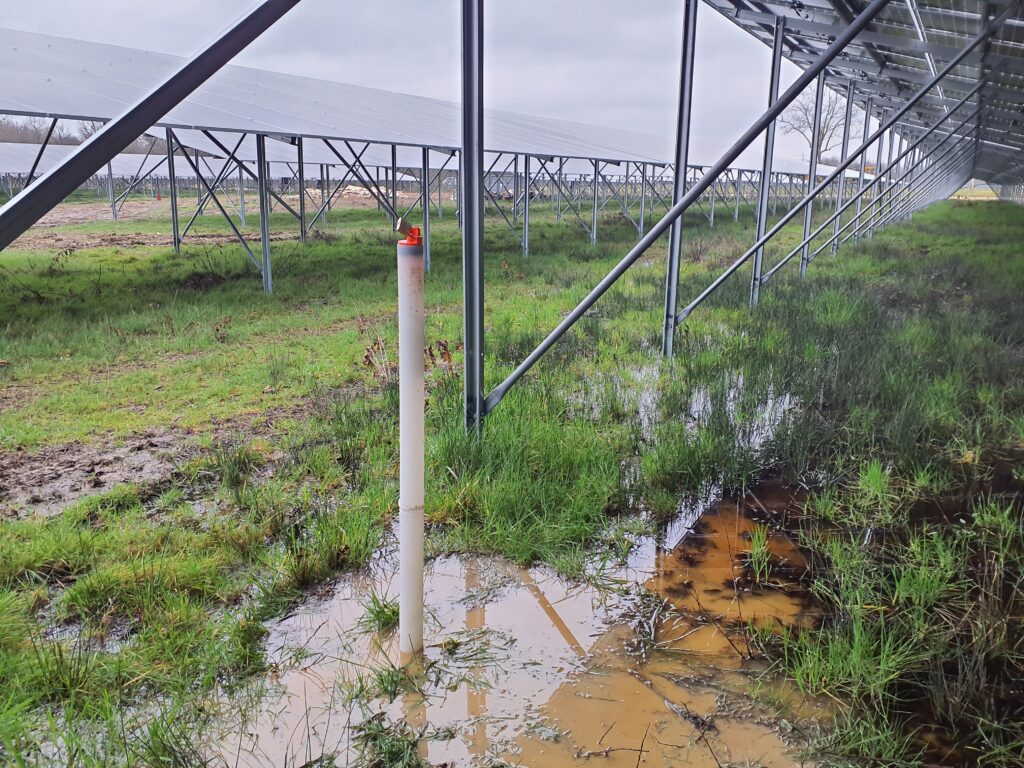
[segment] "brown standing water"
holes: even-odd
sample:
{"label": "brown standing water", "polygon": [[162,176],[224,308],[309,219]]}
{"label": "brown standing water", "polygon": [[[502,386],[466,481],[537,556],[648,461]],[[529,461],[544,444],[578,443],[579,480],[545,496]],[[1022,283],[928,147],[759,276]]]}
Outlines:
{"label": "brown standing water", "polygon": [[393,700],[358,687],[360,677],[370,679],[373,669],[402,664],[393,637],[380,637],[357,627],[370,589],[394,593],[395,562],[384,555],[368,575],[342,580],[331,594],[313,599],[272,627],[268,647],[283,663],[255,704],[238,705],[247,715],[225,718],[217,752],[230,766],[301,766],[329,753],[345,765],[353,755],[353,727],[375,716],[392,723],[404,721],[420,735],[419,754],[434,765],[606,766],[801,766],[799,730],[775,714],[781,701],[799,720],[822,714],[784,684],[757,678],[763,668],[749,658],[743,626],[809,626],[818,616],[798,578],[807,563],[787,536],[775,530],[768,540],[774,569],[766,585],[752,585],[747,559],[756,517],[793,503],[788,493],[775,499],[726,500],[685,513],[663,535],[664,547],[652,538],[637,537],[628,564],[601,573],[597,586],[568,583],[546,568],[523,569],[499,558],[439,558],[430,563],[427,579],[427,649],[424,660],[408,669],[419,690],[405,690]]}

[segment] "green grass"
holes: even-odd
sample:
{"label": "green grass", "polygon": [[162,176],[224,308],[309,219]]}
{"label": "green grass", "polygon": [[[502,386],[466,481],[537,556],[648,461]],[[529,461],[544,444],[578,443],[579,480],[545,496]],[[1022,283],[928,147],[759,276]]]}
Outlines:
{"label": "green grass", "polygon": [[[429,552],[490,552],[528,563],[540,560],[578,576],[592,554],[624,560],[639,511],[671,516],[682,496],[741,491],[769,478],[809,485],[813,491],[798,535],[814,561],[815,591],[828,610],[824,626],[767,643],[764,651],[807,692],[832,694],[842,705],[824,750],[832,760],[913,764],[919,746],[905,701],[926,700],[931,721],[990,749],[989,765],[1013,765],[1021,748],[1003,693],[1020,677],[1021,500],[1004,492],[1024,475],[1024,321],[1017,306],[1024,287],[1024,211],[997,203],[946,203],[917,215],[912,223],[813,262],[807,280],[784,272],[765,287],[757,310],[746,308],[749,270],[743,270],[683,324],[671,362],[659,359],[664,244],[656,245],[499,405],[477,438],[461,427],[461,261],[454,217],[435,223],[428,300],[427,510]],[[367,562],[386,536],[397,502],[397,420],[394,237],[374,210],[333,213],[327,240],[275,243],[275,295],[263,297],[257,277],[237,246],[186,247],[180,258],[163,248],[91,249],[63,255],[6,251],[0,258],[5,333],[0,341],[0,386],[15,399],[0,414],[0,447],[27,450],[78,440],[116,440],[145,429],[170,430],[189,450],[172,477],[154,486],[130,486],[77,504],[56,518],[0,522],[0,742],[7,754],[33,757],[36,743],[76,738],[95,765],[137,743],[135,763],[186,758],[202,727],[188,712],[212,690],[242,682],[265,664],[261,621],[279,615],[308,589]],[[619,216],[603,217],[596,249],[581,230],[538,207],[532,218],[531,257],[523,261],[516,238],[495,223],[487,232],[487,379],[493,385],[512,369],[635,241],[635,231]],[[714,230],[689,217],[680,295],[685,302],[752,241],[752,217],[733,223],[721,207]],[[367,721],[363,749],[369,760],[415,760],[417,735],[398,724]],[[750,567],[758,583],[770,580],[769,528],[758,527],[750,541]],[[365,685],[387,699],[408,690],[401,668],[375,670]],[[394,624],[394,604],[376,595],[365,608],[367,626],[379,632]],[[798,241],[791,226],[769,250],[769,263]],[[167,222],[118,222],[119,231],[164,231]],[[957,507],[950,520],[930,514],[939,501]],[[275,214],[275,230],[293,226]]]}
{"label": "green grass", "polygon": [[373,590],[366,601],[362,605],[364,613],[359,622],[359,626],[365,630],[382,634],[390,632],[398,626],[399,616],[399,610],[398,601],[384,596]]}

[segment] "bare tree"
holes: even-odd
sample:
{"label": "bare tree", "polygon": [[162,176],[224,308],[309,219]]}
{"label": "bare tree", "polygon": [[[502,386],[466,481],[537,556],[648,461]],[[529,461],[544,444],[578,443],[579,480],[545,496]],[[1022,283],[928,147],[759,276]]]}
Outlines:
{"label": "bare tree", "polygon": [[80,140],[84,142],[103,127],[105,123],[102,121],[84,120],[78,122],[78,133]]}
{"label": "bare tree", "polygon": [[[52,119],[39,117],[31,117],[25,118],[0,116],[0,141],[7,142],[41,144],[50,129]],[[58,121],[50,138],[50,144],[76,144],[77,140],[69,128],[66,121]]]}
{"label": "bare tree", "polygon": [[[835,92],[826,89],[823,101],[819,137],[819,162],[826,153],[841,146],[846,104],[844,98]],[[778,119],[778,124],[785,134],[796,134],[804,138],[810,148],[812,144],[814,125],[815,93],[805,90]],[[850,140],[860,137],[856,119],[852,119]]]}

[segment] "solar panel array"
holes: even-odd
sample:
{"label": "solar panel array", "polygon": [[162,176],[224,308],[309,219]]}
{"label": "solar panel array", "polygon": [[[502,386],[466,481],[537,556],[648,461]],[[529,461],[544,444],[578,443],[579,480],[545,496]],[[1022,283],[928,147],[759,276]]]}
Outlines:
{"label": "solar panel array", "polygon": [[[848,83],[853,82],[861,106],[871,97],[875,111],[900,107],[983,31],[991,17],[1006,8],[1010,1],[950,0],[892,0],[869,27],[829,68],[829,85],[844,92]],[[982,104],[982,139],[974,176],[997,184],[1024,180],[1024,20],[1019,4],[988,44],[981,44],[908,114],[902,131],[912,136],[930,126],[987,77],[987,82],[967,104]],[[787,58],[802,68],[811,62],[867,4],[856,0],[794,0],[759,2],[752,0],[705,0],[708,4],[755,37],[770,45],[776,17],[785,18]]]}
{"label": "solar panel array", "polygon": [[[442,100],[238,66],[226,66],[161,120],[160,126],[262,134],[270,136],[322,138],[452,150],[460,148],[460,105]],[[155,83],[180,67],[185,60],[179,56],[0,28],[0,113],[105,121],[117,115],[141,97]],[[490,109],[485,120],[487,150],[599,160],[664,163],[670,160],[672,139]]]}

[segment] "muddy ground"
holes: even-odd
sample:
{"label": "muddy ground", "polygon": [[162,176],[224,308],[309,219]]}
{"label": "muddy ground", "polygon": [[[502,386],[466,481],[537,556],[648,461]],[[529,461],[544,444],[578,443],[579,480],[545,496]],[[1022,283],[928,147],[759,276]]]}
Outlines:
{"label": "muddy ground", "polygon": [[25,516],[29,514],[50,516],[58,513],[77,499],[109,491],[120,483],[153,484],[169,478],[177,464],[195,450],[188,446],[184,436],[170,431],[151,431],[122,440],[87,444],[77,443],[48,447],[35,452],[19,451],[0,453],[0,518]]}
{"label": "muddy ground", "polygon": [[394,551],[382,552],[370,572],[346,576],[270,627],[267,643],[279,665],[263,686],[256,707],[249,698],[236,719],[231,701],[222,701],[223,727],[212,751],[228,764],[257,768],[304,763],[329,754],[341,765],[361,752],[358,733],[369,721],[419,735],[419,757],[437,766],[525,765],[549,768],[596,765],[612,768],[742,765],[781,768],[807,764],[799,755],[804,739],[797,726],[749,694],[756,687],[807,724],[826,712],[784,683],[754,682],[763,666],[751,657],[744,628],[748,622],[767,628],[812,626],[821,614],[797,575],[807,567],[802,555],[784,533],[774,529],[769,543],[778,572],[765,586],[750,586],[742,555],[756,521],[783,514],[797,499],[781,490],[769,497],[721,500],[688,508],[659,536],[636,536],[628,561],[603,573],[604,589],[567,581],[545,567],[521,568],[501,558],[443,557],[430,562],[426,582],[428,633],[425,661],[408,669],[417,683],[392,698],[376,695],[366,682],[377,670],[402,663],[394,632],[378,634],[360,627],[367,595],[396,592]]}

